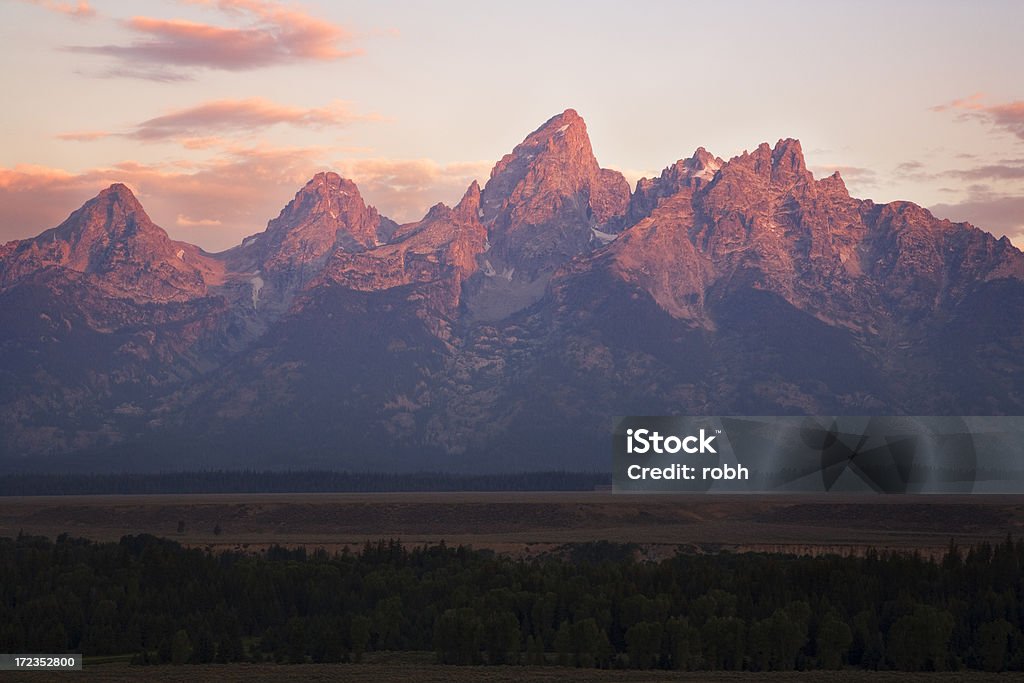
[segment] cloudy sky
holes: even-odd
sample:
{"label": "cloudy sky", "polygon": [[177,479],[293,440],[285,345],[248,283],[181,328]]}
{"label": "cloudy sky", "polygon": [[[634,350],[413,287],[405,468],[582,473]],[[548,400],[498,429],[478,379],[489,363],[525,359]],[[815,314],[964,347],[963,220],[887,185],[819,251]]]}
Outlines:
{"label": "cloudy sky", "polygon": [[854,195],[884,201],[907,199],[929,207],[940,216],[967,221],[1024,246],[1024,55],[1019,32],[1024,23],[1022,2],[707,2],[510,2],[503,7],[469,2],[272,2],[265,0],[0,0],[0,91],[5,92],[0,130],[0,241],[31,236],[62,221],[71,210],[112,182],[126,182],[170,235],[219,251],[262,229],[313,173],[330,168],[356,180],[368,201],[398,221],[414,220],[436,201],[455,202],[472,179],[485,180],[493,163],[548,117],[572,106],[586,119],[598,160],[636,181],[703,146],[725,159],[781,137],[798,137],[817,176],[839,170]]}

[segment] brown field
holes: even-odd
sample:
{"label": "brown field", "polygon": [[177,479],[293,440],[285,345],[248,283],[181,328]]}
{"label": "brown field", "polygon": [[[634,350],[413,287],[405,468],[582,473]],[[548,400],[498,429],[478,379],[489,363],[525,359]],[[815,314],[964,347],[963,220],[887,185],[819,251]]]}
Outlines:
{"label": "brown field", "polygon": [[860,553],[868,548],[941,554],[953,538],[962,546],[1024,534],[1024,496],[739,496],[679,495],[627,496],[601,492],[524,493],[279,494],[19,497],[0,498],[0,536],[14,536],[20,531],[52,537],[64,533],[100,540],[116,540],[123,535],[146,533],[178,539],[182,543],[204,547],[258,551],[272,544],[338,549],[359,546],[368,539],[399,538],[408,544],[436,543],[465,544],[520,556],[544,554],[576,542],[601,540],[639,543],[641,556],[654,559],[681,552],[756,551],[803,553]]}

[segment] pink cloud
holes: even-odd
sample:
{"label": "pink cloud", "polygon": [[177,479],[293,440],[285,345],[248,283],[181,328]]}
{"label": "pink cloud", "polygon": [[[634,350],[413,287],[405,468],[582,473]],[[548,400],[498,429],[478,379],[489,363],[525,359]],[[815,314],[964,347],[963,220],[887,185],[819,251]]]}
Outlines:
{"label": "pink cloud", "polygon": [[984,108],[983,102],[986,96],[984,93],[978,92],[964,98],[955,99],[948,103],[939,105],[932,107],[932,111],[941,112],[952,110],[976,110]]}
{"label": "pink cloud", "polygon": [[1003,163],[983,165],[971,168],[950,171],[945,174],[967,180],[1019,180],[1024,179],[1024,160],[1011,160]]}
{"label": "pink cloud", "polygon": [[[357,55],[360,51],[341,47],[353,39],[352,34],[342,26],[312,16],[300,10],[257,0],[222,0],[193,3],[215,7],[223,12],[249,21],[249,25],[242,27],[223,27],[200,22],[139,16],[127,20],[124,25],[138,37],[130,44],[71,47],[72,51],[108,56],[119,60],[122,66],[104,74],[172,81],[181,76],[167,70],[168,66],[205,68],[237,71],[304,61],[332,61]],[[140,68],[140,64],[156,64],[156,69]]]}
{"label": "pink cloud", "polygon": [[936,112],[954,111],[960,113],[959,120],[981,119],[989,122],[997,129],[1009,132],[1024,140],[1024,100],[1017,100],[1012,102],[988,104],[984,93],[977,93],[966,98],[958,99],[946,104],[933,107]]}
{"label": "pink cloud", "polygon": [[222,10],[240,15],[249,15],[257,17],[267,26],[275,28],[279,44],[286,52],[299,58],[328,61],[352,56],[359,51],[337,49],[339,42],[353,39],[351,33],[344,28],[323,20],[315,18],[299,10],[263,0],[191,0],[193,4],[214,5]]}
{"label": "pink cloud", "polygon": [[[100,78],[128,78],[146,80],[163,83],[173,83],[191,81],[195,79],[190,75],[170,69],[157,66],[149,67],[131,67],[124,66],[120,67],[109,68],[99,72],[87,72],[83,70],[76,70],[76,74],[89,77]],[[77,48],[69,48],[74,52]]]}
{"label": "pink cloud", "polygon": [[188,228],[201,227],[212,227],[221,226],[222,222],[218,219],[202,218],[193,218],[183,214],[178,214],[176,221],[176,225]]}
{"label": "pink cloud", "polygon": [[251,98],[239,100],[221,100],[208,102],[147,120],[137,125],[128,136],[142,140],[160,140],[180,137],[209,140],[209,132],[250,131],[280,124],[317,128],[343,125],[358,120],[380,120],[379,116],[354,114],[345,102],[336,101],[323,108],[302,108],[280,105],[262,98]]}
{"label": "pink cloud", "polygon": [[55,136],[59,139],[69,141],[87,142],[101,139],[109,136],[110,132],[100,131],[76,131],[74,132],[62,133]]}
{"label": "pink cloud", "polygon": [[148,142],[174,140],[190,151],[229,146],[232,135],[251,133],[279,124],[310,128],[339,127],[358,121],[383,121],[384,117],[374,114],[359,114],[352,111],[346,102],[337,100],[324,107],[312,108],[291,107],[258,98],[212,101],[174,111],[139,123],[127,132],[121,133],[106,131],[74,131],[56,135],[58,139],[70,141],[93,141],[112,136],[120,136]]}
{"label": "pink cloud", "polygon": [[187,150],[204,150],[227,146],[228,142],[226,138],[215,136],[203,136],[201,137],[184,137],[177,141]]}
{"label": "pink cloud", "polygon": [[26,0],[31,4],[39,6],[50,11],[59,13],[79,19],[86,19],[96,17],[96,10],[85,0],[80,0],[76,2],[57,0]]}

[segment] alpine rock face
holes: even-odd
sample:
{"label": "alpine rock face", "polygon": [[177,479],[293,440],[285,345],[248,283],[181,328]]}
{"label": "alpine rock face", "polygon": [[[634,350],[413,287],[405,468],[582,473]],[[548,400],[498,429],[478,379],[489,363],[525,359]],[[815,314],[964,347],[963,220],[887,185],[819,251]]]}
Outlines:
{"label": "alpine rock face", "polygon": [[631,189],[620,174],[597,165],[582,117],[569,109],[545,123],[496,164],[482,190],[475,181],[455,208],[437,204],[420,221],[400,226],[366,205],[354,183],[330,172],[316,175],[263,231],[218,255],[170,239],[123,184],[106,189],[53,230],[0,248],[0,469],[167,469],[181,467],[271,466],[484,471],[565,468],[605,469],[611,417],[628,414],[1010,414],[1024,410],[1024,253],[969,224],[944,221],[908,201],[882,205],[850,197],[839,174],[816,180],[806,167],[799,141],[787,139],[723,161],[702,148]]}
{"label": "alpine rock face", "polygon": [[472,318],[484,320],[502,319],[542,298],[548,280],[557,268],[571,259],[600,245],[623,227],[622,220],[629,203],[630,188],[620,172],[600,168],[591,147],[585,121],[571,108],[548,121],[496,164],[482,193],[480,219],[488,229],[489,245],[480,273],[470,287],[467,308]]}

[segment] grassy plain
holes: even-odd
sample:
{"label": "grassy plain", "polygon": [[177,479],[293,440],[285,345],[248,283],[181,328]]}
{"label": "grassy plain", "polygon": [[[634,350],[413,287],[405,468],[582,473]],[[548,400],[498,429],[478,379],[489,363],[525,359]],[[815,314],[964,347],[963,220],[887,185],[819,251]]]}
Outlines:
{"label": "grassy plain", "polygon": [[298,494],[228,494],[19,497],[0,498],[0,537],[22,532],[53,537],[63,533],[99,540],[116,540],[126,534],[147,533],[176,539],[187,545],[258,552],[271,545],[322,547],[331,551],[382,538],[398,538],[411,545],[430,543],[466,544],[522,557],[558,552],[568,544],[590,541],[635,542],[640,556],[655,560],[680,552],[759,551],[807,554],[864,552],[867,548],[942,554],[951,538],[964,545],[1024,535],[1024,496],[993,495],[889,496],[615,495],[605,492]]}

